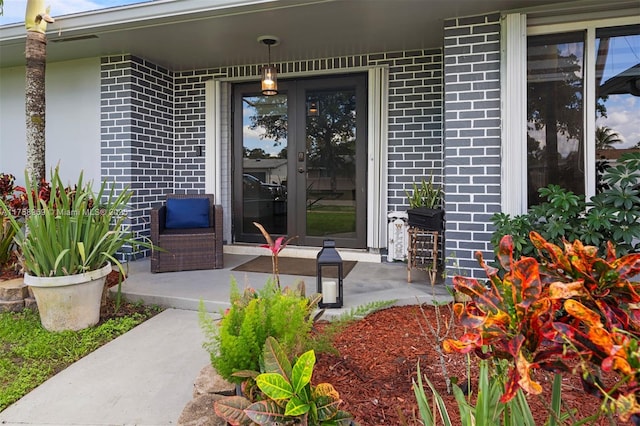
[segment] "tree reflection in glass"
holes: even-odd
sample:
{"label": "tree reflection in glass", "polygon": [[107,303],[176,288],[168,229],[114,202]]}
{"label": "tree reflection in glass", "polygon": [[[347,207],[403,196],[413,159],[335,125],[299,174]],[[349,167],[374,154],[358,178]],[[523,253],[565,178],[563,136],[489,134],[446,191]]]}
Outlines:
{"label": "tree reflection in glass", "polygon": [[584,52],[583,32],[567,34],[534,36],[528,38],[527,112],[528,124],[527,133],[528,177],[528,205],[532,206],[540,202],[537,189],[551,184],[558,184],[578,194],[584,194],[584,162],[583,158],[584,140],[583,130]]}
{"label": "tree reflection in glass", "polygon": [[307,91],[306,96],[307,113],[306,126],[306,146],[307,166],[306,233],[310,236],[352,236],[356,232],[355,167],[356,139],[356,91],[349,89],[324,91]]}

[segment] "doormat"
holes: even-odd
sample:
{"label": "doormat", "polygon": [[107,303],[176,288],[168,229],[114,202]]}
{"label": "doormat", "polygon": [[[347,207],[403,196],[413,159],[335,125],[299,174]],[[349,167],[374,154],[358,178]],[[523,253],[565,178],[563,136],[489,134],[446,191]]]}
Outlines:
{"label": "doormat", "polygon": [[[285,257],[278,257],[278,267],[280,275],[312,276],[316,276],[316,259]],[[271,274],[273,272],[271,256],[260,256],[236,267],[231,270],[248,272],[267,273]],[[343,261],[343,278],[347,276],[357,262],[355,261]],[[329,274],[328,277],[331,277],[331,270],[328,270]]]}

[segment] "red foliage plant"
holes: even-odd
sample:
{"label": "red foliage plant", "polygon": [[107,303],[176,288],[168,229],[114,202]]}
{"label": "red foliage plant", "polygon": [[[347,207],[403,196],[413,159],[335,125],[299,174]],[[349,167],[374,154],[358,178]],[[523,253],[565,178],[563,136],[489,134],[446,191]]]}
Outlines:
{"label": "red foliage plant", "polygon": [[[15,175],[4,173],[0,173],[0,200],[7,206],[14,217],[18,218],[26,215],[28,207],[28,199],[26,189],[22,186],[15,185]],[[50,184],[44,180],[42,180],[39,186],[38,193],[38,199],[48,202],[50,195]],[[0,210],[0,216],[4,213]]]}
{"label": "red foliage plant", "polygon": [[[0,202],[8,208],[9,214],[13,216],[16,220],[22,221],[26,215],[34,213],[29,212],[29,203],[26,189],[24,187],[15,185],[15,176],[7,173],[0,173]],[[13,240],[15,233],[10,223],[10,218],[5,215],[5,211],[0,208],[0,275],[9,271],[18,271],[18,263],[14,260],[19,257],[16,253],[16,248]],[[38,198],[45,201],[49,201],[50,191],[50,186],[44,179],[39,186]]]}
{"label": "red foliage plant", "polygon": [[[519,387],[530,394],[542,393],[542,386],[531,377],[535,368],[554,372],[581,375],[585,389],[604,398],[603,408],[617,413],[623,421],[640,418],[640,282],[630,280],[640,273],[640,254],[636,253],[617,258],[613,246],[609,243],[605,258],[598,257],[596,246],[584,246],[580,241],[564,244],[564,249],[548,242],[535,232],[531,232],[530,238],[540,255],[541,263],[532,257],[513,258],[513,241],[509,234],[501,239],[497,253],[497,258],[504,272],[487,264],[479,251],[477,257],[489,279],[485,284],[475,279],[457,276],[453,279],[455,290],[470,297],[470,302],[454,304],[455,314],[463,326],[470,330],[458,339],[447,339],[443,345],[446,351],[465,353],[473,351],[482,358],[510,359],[510,370],[505,392],[501,399],[504,403],[513,398]],[[619,374],[620,378],[612,387],[606,389],[600,380],[598,372]],[[577,362],[577,367],[570,367]]]}

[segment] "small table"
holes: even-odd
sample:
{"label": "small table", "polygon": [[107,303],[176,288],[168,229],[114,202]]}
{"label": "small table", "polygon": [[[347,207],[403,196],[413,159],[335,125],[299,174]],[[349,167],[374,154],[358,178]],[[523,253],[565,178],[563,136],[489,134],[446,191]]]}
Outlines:
{"label": "small table", "polygon": [[432,284],[434,284],[436,279],[437,269],[438,239],[438,231],[431,231],[413,227],[409,227],[408,230],[409,237],[407,269],[408,267],[408,282],[411,283],[411,270],[414,268],[424,268],[428,273]]}

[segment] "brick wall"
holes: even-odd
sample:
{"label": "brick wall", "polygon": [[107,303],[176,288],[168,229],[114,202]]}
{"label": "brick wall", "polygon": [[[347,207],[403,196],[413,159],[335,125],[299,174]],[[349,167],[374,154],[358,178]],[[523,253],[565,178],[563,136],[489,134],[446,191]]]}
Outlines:
{"label": "brick wall", "polygon": [[406,210],[408,206],[406,191],[412,189],[413,183],[432,176],[436,184],[442,183],[442,65],[442,53],[440,49],[433,50],[395,53],[381,55],[371,55],[371,61],[389,65],[389,88],[388,183],[389,187],[388,198],[389,211]]}
{"label": "brick wall", "polygon": [[221,76],[218,72],[211,73],[203,70],[177,73],[175,81],[175,193],[199,193],[204,192],[205,180],[205,116],[206,112],[205,97],[205,81],[210,79],[214,76]]}
{"label": "brick wall", "polygon": [[[408,206],[404,189],[409,189],[416,178],[433,174],[436,182],[441,182],[442,162],[442,55],[440,49],[386,53],[282,63],[275,64],[281,74],[308,71],[334,70],[338,73],[355,67],[381,65],[389,65],[389,210],[404,210]],[[204,81],[212,77],[260,77],[260,65],[243,66],[214,69],[206,71],[191,71],[176,74],[176,114],[177,188],[186,191],[202,189],[204,185],[204,161],[195,154],[204,149]]]}
{"label": "brick wall", "polygon": [[[142,59],[127,55],[120,55],[101,59],[101,170],[102,178],[114,182],[118,192],[128,186],[133,190],[128,222],[132,230],[140,235],[149,236],[150,207],[163,199],[166,193],[173,191],[174,171],[174,93],[172,73]],[[133,257],[147,255],[144,251]]]}
{"label": "brick wall", "polygon": [[[148,228],[148,209],[167,192],[195,193],[204,191],[205,169],[205,81],[212,78],[259,77],[261,64],[171,73],[138,58],[126,55],[104,58],[102,65],[102,177],[114,177],[119,185],[129,184],[140,193],[136,195],[133,222],[136,230],[145,233]],[[389,65],[389,129],[388,198],[389,210],[404,210],[408,207],[405,190],[410,189],[413,182],[432,175],[438,184],[442,181],[442,53],[440,49],[385,53],[282,63],[276,64],[281,74],[333,70],[337,74],[353,68],[380,65]],[[230,176],[230,136],[228,122],[222,133],[223,141],[222,152],[227,155],[223,164],[223,177]],[[220,201],[230,200],[230,181],[225,177]],[[223,117],[228,113],[227,106],[223,100]],[[225,212],[225,220],[231,220],[231,212]],[[224,92],[223,99],[229,99],[229,94]]]}
{"label": "brick wall", "polygon": [[492,258],[490,240],[492,229],[489,219],[493,213],[500,211],[501,191],[500,155],[501,151],[500,112],[500,14],[494,15],[446,20],[444,24],[444,95],[445,127],[444,158],[446,223],[446,242],[447,270],[448,276],[462,273],[481,278],[486,277],[474,257],[475,250],[483,251],[488,259]]}

